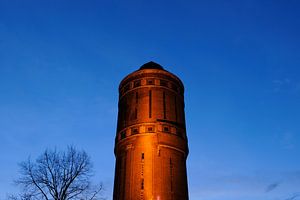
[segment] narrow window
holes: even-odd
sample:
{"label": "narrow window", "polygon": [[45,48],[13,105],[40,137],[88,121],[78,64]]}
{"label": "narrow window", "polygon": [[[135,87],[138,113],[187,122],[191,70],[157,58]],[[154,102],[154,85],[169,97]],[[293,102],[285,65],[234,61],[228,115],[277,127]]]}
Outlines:
{"label": "narrow window", "polygon": [[146,82],[147,85],[154,85],[154,79],[147,79]]}
{"label": "narrow window", "polygon": [[166,119],[166,96],[164,91],[163,93],[163,109],[164,119]]}
{"label": "narrow window", "polygon": [[148,132],[154,132],[154,127],[152,126],[148,126],[147,129]]}
{"label": "narrow window", "polygon": [[137,108],[135,108],[135,119],[137,119]]}
{"label": "narrow window", "polygon": [[141,154],[141,159],[144,160],[144,153]]}
{"label": "narrow window", "polygon": [[141,189],[144,190],[144,179],[141,179]]}
{"label": "narrow window", "polygon": [[138,92],[136,92],[135,95],[136,106],[135,111],[134,118],[137,119],[137,114],[138,110],[137,112],[138,98]]}
{"label": "narrow window", "polygon": [[149,94],[149,118],[153,117],[152,116],[152,92],[150,89]]}
{"label": "narrow window", "polygon": [[163,129],[164,132],[169,132],[169,127],[168,126],[164,126]]}
{"label": "narrow window", "polygon": [[122,132],[121,133],[121,139],[124,139],[126,136],[126,132],[124,131]]}
{"label": "narrow window", "polygon": [[138,81],[134,81],[134,87],[138,87],[141,86],[141,80],[136,80]]}
{"label": "narrow window", "polygon": [[139,132],[138,128],[132,128],[131,130],[131,134],[134,135],[134,134],[138,134]]}

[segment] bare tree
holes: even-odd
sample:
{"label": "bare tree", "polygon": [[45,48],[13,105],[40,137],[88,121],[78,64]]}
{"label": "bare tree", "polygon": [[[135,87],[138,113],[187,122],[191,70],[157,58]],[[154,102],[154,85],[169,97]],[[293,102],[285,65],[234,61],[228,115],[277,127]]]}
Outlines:
{"label": "bare tree", "polygon": [[21,174],[20,178],[15,182],[23,188],[23,192],[19,197],[15,196],[10,196],[10,199],[31,200],[99,200],[100,193],[103,189],[101,184],[97,186],[91,185],[92,167],[89,156],[83,151],[79,151],[72,147],[68,147],[67,152],[60,152],[56,150],[47,150],[33,163],[30,158],[28,161],[20,163]]}

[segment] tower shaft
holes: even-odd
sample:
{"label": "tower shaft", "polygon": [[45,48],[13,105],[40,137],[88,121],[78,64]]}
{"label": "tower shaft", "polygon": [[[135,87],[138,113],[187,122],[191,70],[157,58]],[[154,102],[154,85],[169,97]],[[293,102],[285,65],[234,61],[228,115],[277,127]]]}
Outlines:
{"label": "tower shaft", "polygon": [[125,77],[121,82],[119,87],[118,120],[117,131],[115,143],[115,152],[116,160],[114,190],[113,199],[118,200],[188,200],[188,190],[187,183],[186,162],[188,151],[185,122],[184,103],[184,88],[182,83],[178,77],[165,70],[158,64],[151,62],[145,64],[138,70]]}

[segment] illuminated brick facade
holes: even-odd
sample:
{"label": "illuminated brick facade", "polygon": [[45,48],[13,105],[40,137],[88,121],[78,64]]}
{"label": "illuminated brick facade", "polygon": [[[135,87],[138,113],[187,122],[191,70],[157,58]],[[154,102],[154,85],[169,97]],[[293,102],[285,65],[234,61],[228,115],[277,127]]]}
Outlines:
{"label": "illuminated brick facade", "polygon": [[150,62],[145,64],[138,70],[125,77],[121,82],[119,88],[119,106],[117,131],[115,143],[115,153],[116,159],[115,176],[113,200],[188,200],[188,192],[186,166],[186,161],[188,153],[188,148],[185,123],[184,102],[184,86],[178,77],[165,70],[159,65],[153,62]]}

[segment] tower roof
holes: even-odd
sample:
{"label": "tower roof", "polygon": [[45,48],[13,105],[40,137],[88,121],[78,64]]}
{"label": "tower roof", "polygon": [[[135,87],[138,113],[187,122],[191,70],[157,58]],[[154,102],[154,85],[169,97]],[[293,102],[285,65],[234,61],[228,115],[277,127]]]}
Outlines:
{"label": "tower roof", "polygon": [[145,63],[145,64],[141,66],[139,70],[148,69],[159,69],[164,70],[162,66],[152,61],[151,61],[147,63]]}

